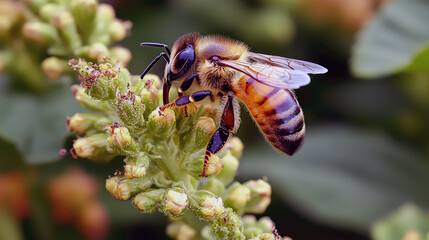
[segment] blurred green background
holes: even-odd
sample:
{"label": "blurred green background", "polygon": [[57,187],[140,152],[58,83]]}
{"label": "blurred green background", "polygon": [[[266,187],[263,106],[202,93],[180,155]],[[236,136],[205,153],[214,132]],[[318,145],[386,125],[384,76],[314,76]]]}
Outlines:
{"label": "blurred green background", "polygon": [[[184,33],[221,34],[247,43],[252,51],[312,61],[328,68],[329,72],[323,75],[313,76],[311,84],[297,90],[296,94],[305,114],[307,129],[306,141],[302,149],[293,157],[288,157],[273,150],[258,131],[247,111],[242,107],[242,123],[237,135],[243,140],[245,147],[239,170],[239,181],[265,176],[273,187],[273,201],[265,215],[270,216],[276,224],[280,234],[296,239],[347,239],[351,240],[380,239],[392,240],[408,239],[411,231],[425,240],[429,227],[427,212],[429,205],[429,55],[429,3],[425,0],[215,0],[144,0],[106,1],[113,6],[119,19],[132,21],[131,35],[120,43],[131,51],[133,56],[129,65],[130,73],[140,74],[152,59],[159,54],[160,48],[138,47],[141,41],[150,41],[171,44]],[[121,170],[122,162],[118,159],[108,164],[97,164],[84,159],[73,159],[69,156],[59,157],[60,148],[70,148],[72,140],[64,124],[66,117],[82,111],[71,95],[68,85],[72,79],[62,80],[68,83],[49,82],[49,91],[42,94],[29,91],[22,82],[16,85],[14,75],[4,71],[0,76],[0,210],[0,232],[6,230],[16,239],[55,239],[60,236],[65,239],[77,239],[92,236],[83,234],[85,227],[62,223],[52,216],[51,197],[48,193],[57,178],[71,172],[70,167],[77,167],[94,187],[97,201],[103,205],[107,212],[106,233],[98,238],[113,239],[166,239],[164,228],[167,220],[158,214],[142,215],[128,203],[116,201],[104,190],[104,180],[116,170]],[[159,64],[151,71],[159,76],[163,75],[163,64]],[[6,185],[15,190],[12,199],[5,194]],[[17,170],[21,177],[11,177],[10,172]],[[1,48],[8,49],[8,42],[2,42]]]}

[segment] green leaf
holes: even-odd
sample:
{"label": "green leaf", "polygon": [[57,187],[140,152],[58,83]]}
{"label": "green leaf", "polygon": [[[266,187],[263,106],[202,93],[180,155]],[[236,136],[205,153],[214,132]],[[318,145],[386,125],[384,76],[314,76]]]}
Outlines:
{"label": "green leaf", "polygon": [[429,2],[425,0],[394,0],[386,4],[361,32],[354,47],[351,60],[351,64],[352,72],[357,76],[367,78],[374,78],[384,76],[403,71],[409,70],[428,71],[429,67],[429,29],[428,25],[429,19]]}
{"label": "green leaf", "polygon": [[310,128],[303,147],[297,154],[291,157],[278,153],[271,149],[263,148],[257,150],[245,149],[244,156],[239,169],[241,175],[258,176],[267,176],[269,183],[273,185],[274,192],[281,195],[284,200],[293,205],[303,213],[312,218],[337,227],[343,227],[358,231],[367,232],[372,223],[384,216],[405,202],[413,202],[425,207],[429,207],[429,189],[425,183],[429,183],[429,165],[413,152],[379,133],[366,130],[335,126],[330,127]]}
{"label": "green leaf", "polygon": [[[406,204],[392,214],[386,218],[379,221],[375,224],[372,230],[372,235],[374,240],[400,240],[405,239],[404,235],[412,233],[420,236],[420,239],[422,239],[428,234],[429,228],[429,218],[426,213],[414,205]],[[416,239],[410,237],[409,239]]]}
{"label": "green leaf", "polygon": [[52,85],[45,95],[41,96],[15,92],[7,92],[0,96],[0,137],[7,141],[15,144],[27,163],[40,163],[48,161],[52,161],[58,158],[58,152],[63,146],[64,139],[69,133],[65,125],[67,117],[81,110],[71,94],[69,83],[65,81],[61,82],[59,82]]}

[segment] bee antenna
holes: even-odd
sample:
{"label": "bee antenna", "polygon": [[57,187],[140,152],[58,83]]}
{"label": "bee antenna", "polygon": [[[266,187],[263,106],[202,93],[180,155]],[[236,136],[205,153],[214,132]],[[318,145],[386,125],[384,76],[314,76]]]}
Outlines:
{"label": "bee antenna", "polygon": [[161,57],[164,58],[167,63],[169,63],[169,59],[166,53],[165,52],[161,52],[158,56],[153,59],[143,72],[140,77],[142,80],[144,77],[154,65],[158,62]]}
{"label": "bee antenna", "polygon": [[164,47],[169,57],[171,54],[171,52],[168,46],[168,45],[160,43],[148,42],[144,42],[140,43],[140,46],[151,46],[160,47]]}

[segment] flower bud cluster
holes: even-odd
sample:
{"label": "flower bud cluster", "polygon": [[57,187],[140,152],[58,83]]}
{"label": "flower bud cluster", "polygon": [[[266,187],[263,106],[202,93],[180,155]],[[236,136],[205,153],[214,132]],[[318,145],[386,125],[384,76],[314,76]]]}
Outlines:
{"label": "flower bud cluster", "polygon": [[4,70],[14,75],[17,79],[25,82],[31,89],[41,92],[46,88],[48,83],[47,79],[55,80],[64,75],[73,73],[66,63],[70,57],[84,58],[97,63],[105,58],[113,59],[119,66],[127,66],[132,56],[128,49],[118,46],[109,46],[113,43],[123,40],[131,30],[131,22],[118,19],[112,6],[93,0],[36,1],[20,1],[6,0],[0,2],[0,72]]}
{"label": "flower bud cluster", "polygon": [[202,170],[205,149],[210,138],[216,129],[216,120],[209,108],[203,108],[199,111],[190,107],[185,115],[184,109],[169,108],[161,111],[159,107],[162,102],[162,85],[159,78],[149,74],[143,79],[130,75],[126,68],[116,66],[107,60],[99,64],[93,64],[81,59],[69,61],[70,67],[79,73],[81,85],[72,87],[73,93],[80,105],[96,113],[76,114],[68,119],[68,128],[80,136],[76,141],[72,150],[77,156],[105,162],[116,156],[124,156],[124,169],[106,180],[106,189],[118,200],[131,200],[133,205],[142,213],[158,211],[169,217],[173,222],[167,229],[167,235],[179,239],[196,239],[202,230],[194,227],[202,224],[188,224],[194,221],[202,221],[211,226],[204,234],[219,239],[244,239],[248,236],[258,236],[263,233],[272,233],[272,228],[260,226],[249,228],[247,236],[241,216],[246,213],[263,213],[269,204],[271,197],[271,187],[265,180],[247,181],[244,185],[234,181],[243,148],[242,142],[237,137],[231,137],[221,152],[213,156],[208,165],[207,174],[211,176],[207,178],[199,177]]}

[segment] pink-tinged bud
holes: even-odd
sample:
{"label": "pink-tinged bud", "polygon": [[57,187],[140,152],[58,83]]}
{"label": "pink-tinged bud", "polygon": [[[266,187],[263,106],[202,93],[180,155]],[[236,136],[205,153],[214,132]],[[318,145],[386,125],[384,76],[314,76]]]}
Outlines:
{"label": "pink-tinged bud", "polygon": [[116,199],[121,200],[127,200],[131,197],[130,188],[130,187],[127,182],[123,181],[122,180],[121,182],[119,177],[112,177],[106,180],[106,188]]}
{"label": "pink-tinged bud", "polygon": [[112,60],[117,60],[119,65],[127,67],[132,57],[130,50],[121,46],[116,46],[110,49]]}
{"label": "pink-tinged bud", "polygon": [[58,79],[65,71],[69,70],[69,68],[66,60],[60,59],[56,57],[47,57],[42,63],[42,68],[45,74],[49,79],[54,80]]}
{"label": "pink-tinged bud", "polygon": [[30,212],[30,206],[28,193],[27,184],[25,177],[21,172],[15,171],[11,171],[9,172],[4,172],[0,173],[0,212],[11,212],[16,219],[22,219],[28,216]]}
{"label": "pink-tinged bud", "polygon": [[186,240],[193,240],[195,237],[197,233],[194,229],[185,223],[181,222],[172,222],[167,226],[166,230],[167,236],[171,238],[171,239]]}
{"label": "pink-tinged bud", "polygon": [[65,6],[58,4],[53,3],[49,3],[42,6],[39,11],[39,15],[47,22],[51,22],[53,18],[61,12],[65,11]]}
{"label": "pink-tinged bud", "polygon": [[60,37],[65,46],[73,50],[77,49],[77,48],[81,47],[82,43],[81,37],[80,36],[77,30],[74,18],[70,12],[64,11],[62,12],[61,12],[52,19],[52,22],[54,26],[58,31]]}
{"label": "pink-tinged bud", "polygon": [[168,190],[161,205],[163,213],[166,214],[173,217],[178,217],[183,214],[185,210],[189,205],[188,198],[186,194],[180,189],[171,189],[169,190]]}
{"label": "pink-tinged bud", "polygon": [[104,239],[108,232],[110,223],[109,222],[109,217],[106,209],[100,202],[96,201],[92,201],[87,203],[84,208],[80,211],[78,216],[77,223],[78,228],[88,239],[93,240]]}
{"label": "pink-tinged bud", "polygon": [[108,58],[110,57],[110,53],[108,49],[105,44],[101,43],[98,42],[91,45],[88,51],[88,56],[93,59],[95,59],[99,61],[101,61],[106,58]]}
{"label": "pink-tinged bud", "polygon": [[48,45],[56,42],[58,38],[58,37],[55,30],[51,25],[47,23],[37,22],[28,22],[24,24],[23,29],[23,36],[37,44],[43,44]]}
{"label": "pink-tinged bud", "polygon": [[245,212],[249,213],[260,214],[264,212],[270,203],[271,201],[271,186],[266,182],[260,179],[255,181],[253,180],[247,182],[243,185],[249,188],[251,192],[251,200],[247,203],[245,208]]}
{"label": "pink-tinged bud", "polygon": [[48,195],[51,203],[53,216],[56,221],[60,223],[68,223],[74,221],[80,211],[86,207],[88,203],[96,200],[98,189],[98,184],[96,180],[93,176],[89,175],[79,168],[70,168],[63,174],[51,180],[47,188]]}

